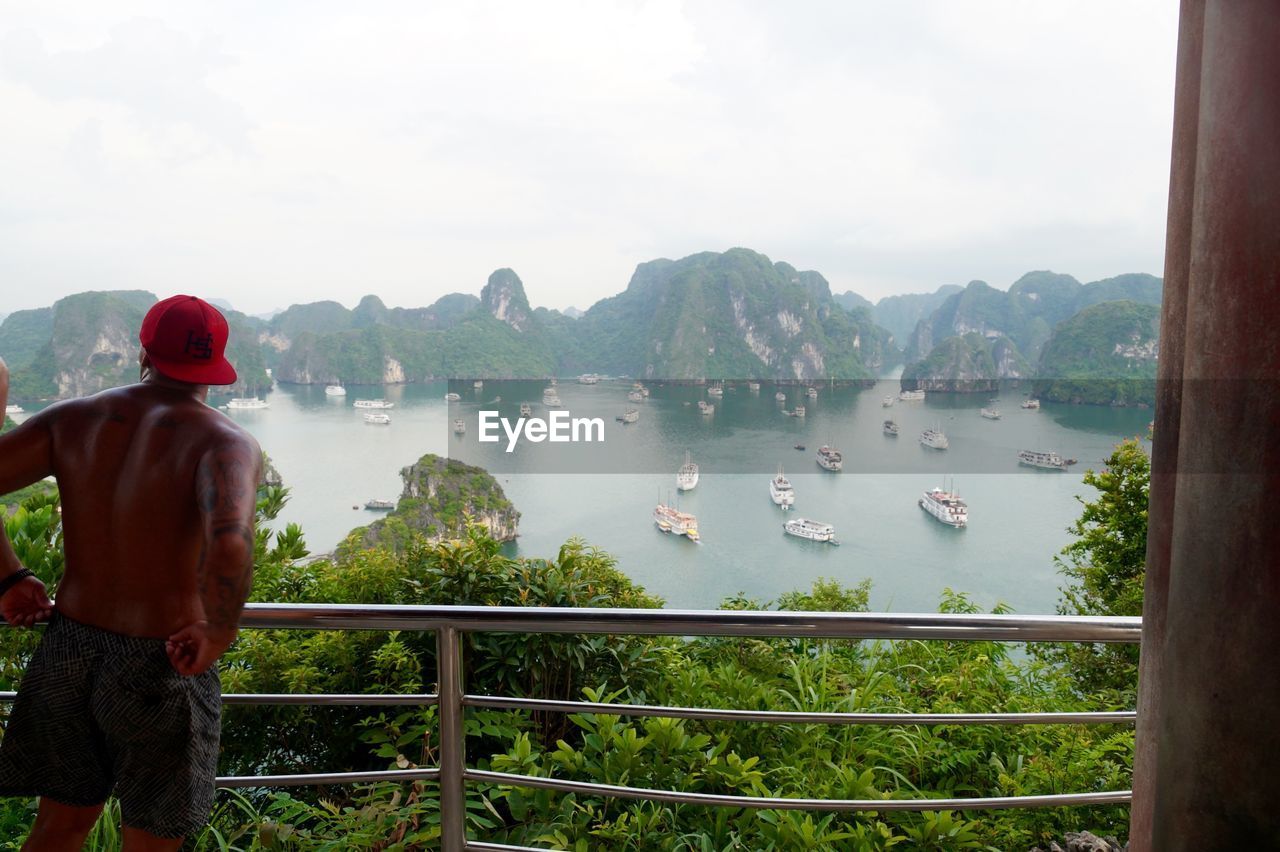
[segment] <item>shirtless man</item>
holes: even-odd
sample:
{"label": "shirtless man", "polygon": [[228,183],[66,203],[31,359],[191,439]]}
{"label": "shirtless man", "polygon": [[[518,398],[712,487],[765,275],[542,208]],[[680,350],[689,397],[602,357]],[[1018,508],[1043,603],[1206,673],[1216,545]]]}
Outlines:
{"label": "shirtless man", "polygon": [[[234,640],[251,581],[256,493],[262,455],[255,441],[230,419],[204,404],[209,386],[235,382],[235,370],[224,358],[227,322],[212,306],[192,296],[175,296],[153,305],[141,327],[140,383],[49,406],[0,439],[0,494],[54,475],[61,493],[65,570],[54,605],[41,582],[19,564],[7,536],[0,534],[0,612],[14,626],[50,621],[25,674],[0,747],[0,795],[40,796],[37,817],[24,850],[79,850],[111,792],[120,800],[125,852],[178,849],[184,836],[205,824],[212,805],[220,723],[220,694],[215,662]],[[0,360],[0,406],[7,399],[8,372]]]}

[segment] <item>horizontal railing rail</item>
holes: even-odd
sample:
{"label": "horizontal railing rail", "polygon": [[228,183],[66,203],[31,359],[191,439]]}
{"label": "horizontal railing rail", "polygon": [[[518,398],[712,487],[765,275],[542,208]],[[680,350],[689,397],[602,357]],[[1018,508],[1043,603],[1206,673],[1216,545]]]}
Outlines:
{"label": "horizontal railing rail", "polygon": [[[687,610],[260,603],[247,605],[241,627],[248,629],[364,630],[433,631],[437,638],[437,692],[420,694],[225,694],[222,701],[228,705],[435,706],[439,709],[439,766],[396,770],[218,777],[218,786],[243,788],[368,783],[386,781],[438,781],[443,850],[530,850],[526,847],[468,840],[465,834],[465,790],[467,782],[552,790],[607,797],[693,805],[817,811],[980,810],[1130,803],[1131,791],[995,797],[839,800],[709,794],[612,785],[471,769],[466,763],[462,716],[466,708],[672,718],[751,723],[856,725],[1051,725],[1134,724],[1136,712],[907,713],[771,711],[623,704],[464,694],[460,637],[469,633],[527,633],[741,637],[844,640],[1140,643],[1141,618],[958,614],[699,611]],[[12,700],[14,693],[0,691],[0,701]]]}

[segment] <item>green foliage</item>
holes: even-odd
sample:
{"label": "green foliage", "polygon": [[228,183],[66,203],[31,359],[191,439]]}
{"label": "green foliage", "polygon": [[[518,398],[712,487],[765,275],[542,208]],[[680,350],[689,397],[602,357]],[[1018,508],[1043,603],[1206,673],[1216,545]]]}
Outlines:
{"label": "green foliage", "polygon": [[[1097,404],[1154,405],[1156,369],[1154,346],[1159,336],[1159,310],[1157,306],[1127,301],[1110,301],[1091,306],[1059,325],[1043,351],[1033,392],[1043,399]],[[1137,357],[1126,357],[1125,351],[1133,355],[1144,352]]]}
{"label": "green foliage", "polygon": [[[1083,481],[1098,491],[1096,500],[1077,499],[1085,506],[1080,518],[1068,529],[1077,537],[1058,557],[1059,570],[1067,580],[1058,609],[1061,614],[1135,616],[1142,614],[1150,482],[1150,460],[1136,437],[1116,446],[1101,471],[1087,471]],[[1138,655],[1137,645],[1091,645],[1075,644],[1036,648],[1042,658],[1064,664],[1082,694],[1097,694],[1117,708],[1132,708],[1135,702]]]}

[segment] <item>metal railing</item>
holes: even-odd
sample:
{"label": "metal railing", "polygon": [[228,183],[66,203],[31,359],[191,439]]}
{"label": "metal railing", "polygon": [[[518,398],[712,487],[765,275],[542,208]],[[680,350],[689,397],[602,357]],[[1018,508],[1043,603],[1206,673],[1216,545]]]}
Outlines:
{"label": "metal railing", "polygon": [[[773,612],[323,604],[249,604],[242,622],[243,628],[435,631],[437,639],[437,693],[414,695],[334,695],[224,694],[224,704],[388,705],[437,706],[439,711],[439,766],[404,770],[219,777],[222,787],[266,787],[431,779],[439,783],[443,850],[526,850],[531,848],[467,840],[465,830],[465,794],[468,781],[659,802],[743,808],[833,811],[972,810],[1129,803],[1131,791],[977,798],[836,800],[705,794],[573,781],[467,768],[463,720],[466,707],[744,722],[852,725],[892,725],[1133,724],[1135,712],[953,713],[867,713],[760,711],[559,701],[465,694],[461,639],[467,633],[528,633],[806,638],[1031,642],[1139,643],[1141,618],[1107,617],[929,614]],[[0,693],[0,700],[12,699],[13,693]]]}

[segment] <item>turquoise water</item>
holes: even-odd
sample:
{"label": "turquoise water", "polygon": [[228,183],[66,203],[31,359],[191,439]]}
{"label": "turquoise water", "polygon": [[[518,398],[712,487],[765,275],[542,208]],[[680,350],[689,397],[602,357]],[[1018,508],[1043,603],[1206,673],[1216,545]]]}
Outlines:
{"label": "turquoise water", "polygon": [[[279,387],[269,395],[270,409],[230,413],[260,440],[293,492],[281,521],[301,523],[313,552],[329,551],[351,528],[371,522],[377,514],[352,507],[374,497],[396,498],[400,492],[399,470],[427,452],[449,453],[491,470],[522,515],[515,555],[550,556],[573,535],[615,554],[623,571],[675,608],[706,608],[737,592],[765,601],[826,576],[850,583],[871,578],[873,608],[900,611],[933,610],[944,587],[967,592],[984,608],[1001,600],[1023,613],[1053,613],[1059,592],[1053,556],[1071,540],[1066,528],[1080,513],[1077,496],[1093,493],[1080,479],[1085,468],[1099,464],[1120,438],[1145,433],[1151,411],[1047,404],[1039,411],[1020,410],[1023,391],[1007,387],[998,398],[1003,419],[989,422],[978,415],[987,395],[930,394],[925,401],[881,406],[896,381],[865,389],[823,388],[817,400],[801,399],[802,388],[786,388],[788,410],[801,400],[808,410],[805,418],[786,417],[771,385],[754,394],[742,386],[726,392],[712,416],[701,416],[691,402],[708,398],[700,387],[657,387],[643,404],[625,400],[629,382],[559,383],[559,395],[573,416],[601,417],[606,426],[603,445],[521,445],[512,454],[476,440],[478,410],[493,409],[514,420],[522,399],[534,403],[535,416],[543,415],[540,383],[488,382],[477,392],[469,382],[452,384],[463,400],[445,403],[446,383],[391,387],[351,387],[346,398],[326,397],[321,387]],[[674,493],[674,474],[687,449],[703,470],[698,488],[680,496],[680,507],[698,515],[702,543],[660,534],[650,518],[656,501]],[[922,492],[945,480],[969,500],[971,524],[961,531],[943,525],[921,511],[916,502]],[[798,515],[835,525],[840,548],[784,536],[782,520]],[[1017,449],[1051,449],[1081,462],[1064,474],[1018,467]],[[768,479],[781,462],[797,491],[796,510],[786,515],[769,501]],[[395,403],[390,426],[368,425],[351,403],[359,397],[384,396]],[[844,473],[822,473],[813,453],[821,443],[833,443],[846,455]],[[929,426],[941,426],[951,440],[945,453],[922,447],[916,436]],[[641,409],[640,422],[624,426],[613,419],[629,406]],[[888,415],[901,424],[900,438],[885,437],[880,425]],[[457,437],[450,427],[455,417],[466,420],[467,434]]]}

